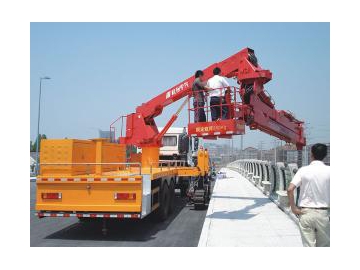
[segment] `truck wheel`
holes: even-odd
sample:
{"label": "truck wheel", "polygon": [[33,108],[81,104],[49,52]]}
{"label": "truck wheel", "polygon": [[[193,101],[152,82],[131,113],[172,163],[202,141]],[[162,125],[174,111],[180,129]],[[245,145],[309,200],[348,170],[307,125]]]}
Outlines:
{"label": "truck wheel", "polygon": [[171,181],[171,183],[169,189],[170,196],[169,209],[169,213],[172,213],[174,209],[175,201],[175,186],[174,181]]}
{"label": "truck wheel", "polygon": [[169,188],[166,182],[164,182],[161,190],[160,191],[160,205],[158,210],[156,214],[157,218],[157,220],[161,221],[165,221],[167,219],[169,212],[170,197],[170,193]]}

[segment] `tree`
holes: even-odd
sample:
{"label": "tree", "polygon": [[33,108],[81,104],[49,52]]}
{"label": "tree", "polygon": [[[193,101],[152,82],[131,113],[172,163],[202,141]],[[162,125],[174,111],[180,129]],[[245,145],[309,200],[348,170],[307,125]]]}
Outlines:
{"label": "tree", "polygon": [[44,134],[39,134],[39,137],[36,139],[35,143],[30,142],[30,151],[32,152],[36,152],[37,148],[37,144],[39,140],[40,141],[39,148],[40,151],[41,141],[41,139],[47,139],[47,136]]}

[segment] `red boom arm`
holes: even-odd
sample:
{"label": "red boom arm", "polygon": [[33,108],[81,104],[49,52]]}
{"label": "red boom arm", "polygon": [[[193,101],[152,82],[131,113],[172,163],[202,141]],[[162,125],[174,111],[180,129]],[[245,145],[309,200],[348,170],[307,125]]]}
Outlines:
{"label": "red boom arm", "polygon": [[[206,79],[212,78],[212,72],[215,67],[219,67],[222,71],[222,75],[229,78],[236,77],[237,81],[240,85],[240,94],[243,102],[242,109],[244,113],[246,124],[252,129],[258,129],[285,141],[296,144],[297,148],[300,149],[305,145],[305,140],[303,132],[302,122],[296,119],[291,114],[281,110],[276,110],[270,98],[264,91],[264,85],[272,79],[272,73],[268,70],[262,69],[258,64],[253,49],[247,48],[220,62],[212,64],[203,71]],[[136,112],[127,115],[126,128],[126,137],[120,138],[121,143],[132,144],[140,147],[149,146],[160,146],[162,134],[159,134],[154,118],[161,114],[165,107],[179,100],[192,94],[191,87],[195,78],[192,76],[175,86],[167,90],[149,101],[136,108]],[[176,115],[171,118],[171,124],[176,118],[179,110]]]}

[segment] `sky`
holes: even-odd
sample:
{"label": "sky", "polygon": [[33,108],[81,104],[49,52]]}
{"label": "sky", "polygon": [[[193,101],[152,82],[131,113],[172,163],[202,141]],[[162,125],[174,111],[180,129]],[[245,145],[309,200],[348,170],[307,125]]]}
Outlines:
{"label": "sky", "polygon": [[[325,23],[31,23],[30,52],[31,59],[30,70],[30,140],[36,139],[39,89],[39,77],[48,76],[52,79],[43,81],[42,88],[40,133],[46,134],[48,138],[73,138],[86,139],[98,137],[98,130],[109,130],[110,123],[120,115],[125,115],[135,111],[136,107],[191,76],[196,70],[205,68],[213,63],[224,59],[246,47],[253,48],[262,68],[271,70],[274,78],[264,86],[274,100],[277,109],[290,110],[299,119],[305,121],[308,143],[330,142],[330,23]],[[247,130],[243,137],[244,147],[248,146],[270,148],[275,144],[275,138],[261,132]],[[165,108],[163,114],[156,118],[157,127],[164,126],[180,105],[180,101]],[[187,126],[187,111],[183,110],[173,126]],[[240,146],[240,136],[236,136],[233,141],[235,148]],[[228,143],[229,140],[221,139],[219,143]]]}

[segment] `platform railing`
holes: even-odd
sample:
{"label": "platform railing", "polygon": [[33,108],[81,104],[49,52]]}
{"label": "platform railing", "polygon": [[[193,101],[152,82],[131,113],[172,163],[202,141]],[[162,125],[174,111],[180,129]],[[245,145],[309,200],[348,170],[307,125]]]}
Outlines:
{"label": "platform railing", "polygon": [[126,115],[121,115],[113,121],[110,125],[110,130],[109,128],[110,134],[110,142],[118,142],[116,138],[117,138],[117,133],[116,135],[117,130],[116,127],[120,125],[120,127],[118,128],[120,131],[120,136],[118,137],[123,137],[123,131],[124,127],[126,124]]}
{"label": "platform railing", "polygon": [[[194,92],[191,99],[189,99],[188,106],[188,123],[195,122],[195,112],[203,108],[206,118],[206,122],[213,122],[211,115],[211,109],[219,107],[220,109],[220,116],[219,118],[223,120],[227,119],[231,119],[235,117],[240,117],[244,114],[241,112],[242,104],[240,94],[240,87],[229,86],[224,88],[217,88],[210,90],[202,90]],[[211,105],[210,101],[211,99],[210,94],[215,91],[220,91],[222,92],[220,104]],[[198,94],[203,94],[204,98],[204,106],[198,106],[194,107],[194,102]],[[226,118],[223,114],[223,110],[225,106],[227,109],[227,113]],[[194,119],[194,121],[191,120]]]}

